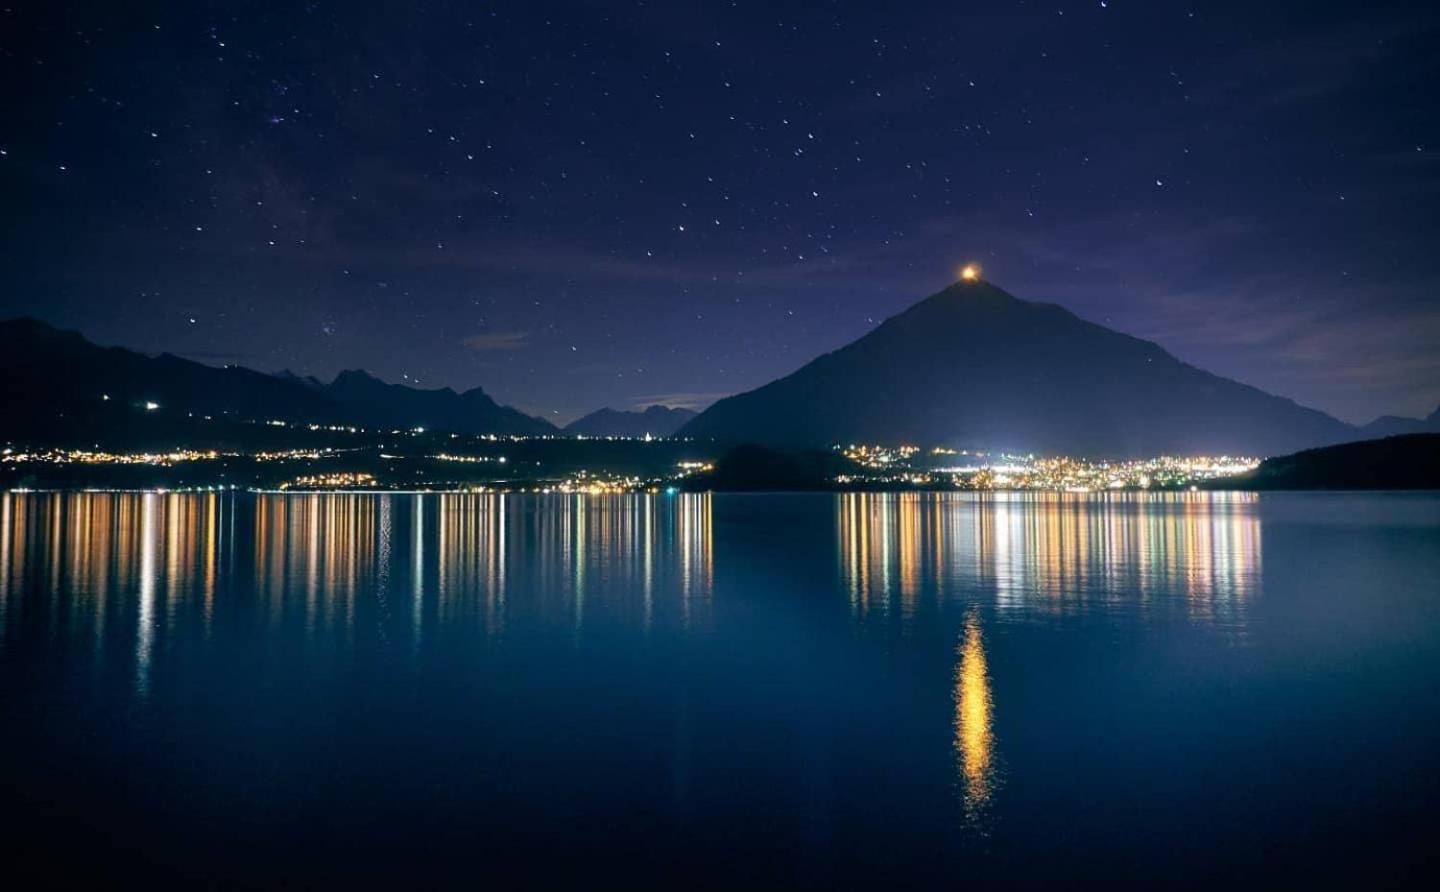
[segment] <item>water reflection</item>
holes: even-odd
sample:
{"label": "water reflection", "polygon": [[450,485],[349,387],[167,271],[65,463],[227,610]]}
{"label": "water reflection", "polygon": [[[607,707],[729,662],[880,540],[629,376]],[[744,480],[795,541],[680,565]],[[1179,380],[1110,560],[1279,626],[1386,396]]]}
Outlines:
{"label": "water reflection", "polygon": [[[479,627],[489,637],[502,632],[516,609],[550,624],[560,619],[579,636],[591,621],[617,622],[649,631],[656,622],[686,628],[709,622],[714,577],[712,501],[710,495],[521,497],[492,494],[317,494],[9,493],[0,496],[0,649],[20,619],[53,631],[86,632],[91,638],[90,657],[98,659],[108,642],[124,641],[138,695],[147,695],[158,659],[188,632],[208,640],[217,610],[258,617],[277,634],[298,635],[307,646],[350,647],[375,639],[383,646],[404,640],[413,654],[431,633]],[[525,596],[518,605],[510,593],[517,580]]]}
{"label": "water reflection", "polygon": [[954,676],[954,745],[966,827],[985,832],[987,814],[997,782],[995,766],[995,745],[992,715],[993,707],[991,686],[978,614],[973,610],[967,616],[960,642],[957,648],[958,661]]}
{"label": "water reflection", "polygon": [[[1415,495],[1029,498],[961,495],[596,496],[0,494],[0,783],[14,801],[75,819],[20,822],[15,846],[47,861],[104,830],[113,850],[198,875],[214,864],[252,864],[233,884],[260,885],[272,876],[374,880],[457,875],[481,857],[507,875],[541,864],[562,836],[624,868],[658,838],[685,868],[723,848],[741,879],[776,863],[806,884],[935,885],[939,875],[1032,886],[1083,876],[1074,867],[1101,860],[1120,876],[1188,869],[1219,851],[1227,875],[1285,852],[1351,851],[1366,870],[1423,836],[1434,802],[1437,649],[1440,498]],[[1354,775],[1356,795],[1337,802],[1323,780]],[[1260,803],[1261,821],[1235,822],[1236,809]]]}
{"label": "water reflection", "polygon": [[1129,610],[1180,609],[1192,620],[1243,631],[1245,604],[1257,586],[1261,559],[1261,533],[1257,497],[1251,494],[1106,495],[855,493],[836,496],[841,571],[854,612],[897,611],[906,620],[914,617],[923,594],[939,598],[977,592],[993,596],[1000,612],[1068,615],[1110,605]]}

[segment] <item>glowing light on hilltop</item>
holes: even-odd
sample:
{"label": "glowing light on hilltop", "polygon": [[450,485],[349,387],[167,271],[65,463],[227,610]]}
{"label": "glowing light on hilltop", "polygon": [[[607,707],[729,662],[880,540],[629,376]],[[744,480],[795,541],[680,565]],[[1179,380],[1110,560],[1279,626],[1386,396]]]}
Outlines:
{"label": "glowing light on hilltop", "polygon": [[974,263],[969,263],[962,267],[960,274],[960,279],[965,282],[970,283],[978,282],[981,274],[981,269],[979,265]]}

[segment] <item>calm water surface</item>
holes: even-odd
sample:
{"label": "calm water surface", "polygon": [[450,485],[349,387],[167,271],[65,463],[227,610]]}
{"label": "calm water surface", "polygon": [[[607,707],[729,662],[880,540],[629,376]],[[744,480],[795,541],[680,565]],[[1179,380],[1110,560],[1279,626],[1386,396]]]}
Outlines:
{"label": "calm water surface", "polygon": [[1426,877],[1440,811],[1440,496],[1350,494],[1049,497],[934,495],[627,496],[10,494],[0,497],[0,787],[5,865],[63,883],[80,875],[218,884],[540,886],[620,877],[637,886],[1041,884],[1106,879],[1130,885],[1359,879],[1373,887]]}

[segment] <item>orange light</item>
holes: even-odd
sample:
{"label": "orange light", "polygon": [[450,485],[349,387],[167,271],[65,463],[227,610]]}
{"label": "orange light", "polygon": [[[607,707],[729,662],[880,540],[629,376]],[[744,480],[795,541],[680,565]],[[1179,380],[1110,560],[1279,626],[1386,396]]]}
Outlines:
{"label": "orange light", "polygon": [[975,282],[979,280],[981,271],[979,264],[970,263],[964,266],[960,273],[961,280],[967,282]]}

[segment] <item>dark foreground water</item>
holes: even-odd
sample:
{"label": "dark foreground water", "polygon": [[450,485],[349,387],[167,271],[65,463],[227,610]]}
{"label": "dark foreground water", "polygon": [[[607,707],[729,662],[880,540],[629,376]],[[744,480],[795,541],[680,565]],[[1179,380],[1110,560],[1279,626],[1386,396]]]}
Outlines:
{"label": "dark foreground water", "polygon": [[60,883],[78,876],[246,885],[653,886],[948,886],[1113,881],[1130,885],[1354,879],[1368,888],[1427,876],[1440,817],[1440,496],[1349,494],[1054,497],[910,495],[624,496],[12,494],[0,497],[0,840],[6,873]]}

